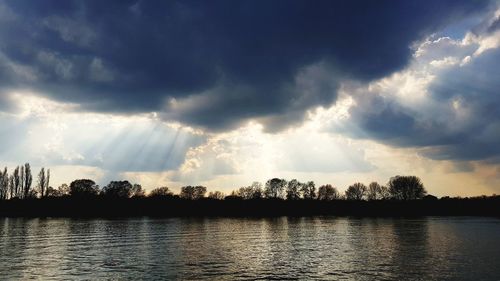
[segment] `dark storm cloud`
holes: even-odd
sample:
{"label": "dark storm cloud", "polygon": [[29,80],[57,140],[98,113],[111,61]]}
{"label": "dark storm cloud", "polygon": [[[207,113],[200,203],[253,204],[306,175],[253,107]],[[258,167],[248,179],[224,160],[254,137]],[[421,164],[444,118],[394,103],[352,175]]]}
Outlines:
{"label": "dark storm cloud", "polygon": [[[0,7],[3,22],[0,26],[0,83],[5,87],[34,89],[59,100],[79,103],[88,110],[115,112],[163,111],[163,118],[214,129],[222,129],[234,126],[249,118],[260,118],[272,129],[279,129],[291,122],[300,121],[305,111],[313,105],[328,105],[335,101],[338,81],[345,78],[366,81],[384,76],[405,66],[410,56],[410,44],[456,18],[484,9],[488,2],[463,1],[180,1],[6,1]],[[333,77],[316,76],[314,68],[328,69]],[[307,83],[326,85],[312,90],[303,89]],[[166,102],[173,98],[180,103],[178,107]]]}

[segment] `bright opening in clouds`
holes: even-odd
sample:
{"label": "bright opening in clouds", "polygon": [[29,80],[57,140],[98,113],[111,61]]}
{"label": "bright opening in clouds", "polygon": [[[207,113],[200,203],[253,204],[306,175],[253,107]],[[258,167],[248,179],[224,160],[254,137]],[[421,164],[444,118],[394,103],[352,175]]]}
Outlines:
{"label": "bright opening in clouds", "polygon": [[429,193],[439,195],[480,195],[500,192],[500,2],[495,1],[214,1],[209,3],[196,1],[19,1],[0,1],[0,162],[10,167],[29,161],[36,168],[51,167],[53,186],[79,178],[92,178],[101,184],[122,179],[138,182],[148,189],[163,186],[177,187],[188,184],[200,184],[227,192],[255,181],[264,181],[272,177],[294,178],[332,184],[343,191],[350,183],[377,181],[384,183],[393,175],[412,174],[421,177]]}

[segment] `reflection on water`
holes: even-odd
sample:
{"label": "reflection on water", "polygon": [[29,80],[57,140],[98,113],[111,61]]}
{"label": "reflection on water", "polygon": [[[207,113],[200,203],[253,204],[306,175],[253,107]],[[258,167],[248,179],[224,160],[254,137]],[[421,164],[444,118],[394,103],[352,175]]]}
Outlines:
{"label": "reflection on water", "polygon": [[22,219],[0,218],[0,279],[178,279],[308,279],[335,280],[344,279],[369,280],[500,280],[500,240],[500,220],[485,218],[431,218],[409,219],[374,218],[366,219],[321,217],[295,218],[282,217],[259,219],[204,218],[136,219],[108,220],[100,219]]}

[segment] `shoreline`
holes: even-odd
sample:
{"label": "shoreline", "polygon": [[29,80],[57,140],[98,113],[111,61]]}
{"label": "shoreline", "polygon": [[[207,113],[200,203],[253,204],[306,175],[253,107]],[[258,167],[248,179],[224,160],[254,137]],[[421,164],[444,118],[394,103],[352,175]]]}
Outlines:
{"label": "shoreline", "polygon": [[292,217],[323,216],[383,217],[457,216],[471,216],[500,217],[500,196],[480,198],[467,198],[463,199],[453,198],[434,200],[424,200],[402,201],[393,200],[361,201],[335,200],[330,201],[312,200],[292,200],[270,199],[241,200],[237,199],[218,200],[205,198],[198,200],[188,200],[175,197],[169,198],[134,198],[126,199],[94,198],[79,199],[70,197],[0,201],[0,217],[79,217],[99,218],[128,217],[267,217],[287,216]]}

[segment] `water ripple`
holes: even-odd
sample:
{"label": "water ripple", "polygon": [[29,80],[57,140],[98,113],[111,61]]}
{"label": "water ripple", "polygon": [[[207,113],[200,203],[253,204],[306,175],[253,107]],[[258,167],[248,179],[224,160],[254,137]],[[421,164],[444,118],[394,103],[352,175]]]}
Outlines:
{"label": "water ripple", "polygon": [[500,276],[497,262],[500,258],[500,243],[497,236],[500,231],[500,220],[480,218],[369,219],[319,217],[311,218],[283,218],[264,219],[231,219],[227,218],[199,219],[150,219],[146,218],[114,220],[93,219],[85,220],[63,219],[0,219],[0,279],[18,280],[33,279],[53,280],[68,279],[120,279],[245,280],[401,280],[469,280],[473,279],[498,280]]}

